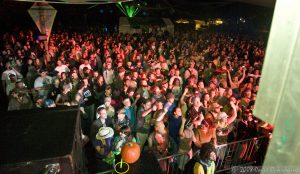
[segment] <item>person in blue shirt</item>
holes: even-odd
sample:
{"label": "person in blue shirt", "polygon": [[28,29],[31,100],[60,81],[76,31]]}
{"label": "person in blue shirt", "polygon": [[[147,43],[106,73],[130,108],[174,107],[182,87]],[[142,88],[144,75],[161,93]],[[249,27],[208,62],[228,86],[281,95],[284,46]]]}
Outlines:
{"label": "person in blue shirt", "polygon": [[169,134],[173,139],[178,146],[179,142],[179,132],[182,120],[182,113],[180,107],[176,107],[174,111],[171,115],[168,116],[169,126],[168,125],[169,130]]}
{"label": "person in blue shirt", "polygon": [[174,94],[170,93],[168,93],[167,96],[167,101],[164,106],[164,110],[168,111],[167,112],[168,117],[170,117],[176,106],[175,102],[174,104],[175,98]]}

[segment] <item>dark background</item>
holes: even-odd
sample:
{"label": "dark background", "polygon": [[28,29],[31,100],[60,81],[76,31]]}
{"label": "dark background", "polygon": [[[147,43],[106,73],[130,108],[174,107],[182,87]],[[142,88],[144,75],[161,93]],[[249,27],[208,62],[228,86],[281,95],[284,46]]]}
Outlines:
{"label": "dark background", "polygon": [[[238,27],[241,29],[245,28],[248,30],[269,30],[271,24],[274,8],[275,0],[262,0],[258,1],[244,0],[235,1],[231,0],[142,0],[138,1],[134,1],[135,4],[139,4],[142,9],[138,14],[137,17],[153,17],[157,18],[166,17],[174,21],[181,18],[188,19],[194,19],[207,20],[216,18],[220,18],[226,21],[229,26],[234,29]],[[57,11],[57,15],[54,22],[53,31],[60,30],[81,30],[83,31],[92,26],[101,29],[107,28],[108,31],[113,31],[117,29],[119,17],[124,16],[124,14],[117,8],[115,4],[99,4],[101,5],[85,4],[78,5],[70,4],[51,4]],[[17,31],[21,28],[36,28],[35,25],[28,13],[27,10],[32,6],[33,2],[20,2],[4,0],[0,2],[0,24],[1,22],[0,32],[2,33],[6,31]],[[246,20],[243,27],[240,27],[239,19],[242,17]]]}

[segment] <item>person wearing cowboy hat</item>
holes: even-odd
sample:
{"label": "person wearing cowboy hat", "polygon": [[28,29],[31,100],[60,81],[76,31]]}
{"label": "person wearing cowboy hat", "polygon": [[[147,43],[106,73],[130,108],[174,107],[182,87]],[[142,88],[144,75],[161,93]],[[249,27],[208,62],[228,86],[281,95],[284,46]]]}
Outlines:
{"label": "person wearing cowboy hat", "polygon": [[95,148],[97,153],[96,154],[96,159],[100,159],[101,160],[107,157],[110,153],[112,149],[112,143],[113,139],[114,131],[111,127],[101,127],[98,131],[98,132],[95,137]]}

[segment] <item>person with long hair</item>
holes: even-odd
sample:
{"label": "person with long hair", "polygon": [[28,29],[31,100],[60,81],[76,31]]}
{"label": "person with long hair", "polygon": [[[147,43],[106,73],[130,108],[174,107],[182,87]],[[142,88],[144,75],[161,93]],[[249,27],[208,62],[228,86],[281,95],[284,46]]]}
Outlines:
{"label": "person with long hair", "polygon": [[131,130],[131,128],[127,125],[125,125],[120,128],[119,134],[114,137],[113,144],[112,152],[114,155],[115,159],[114,163],[117,164],[121,159],[121,150],[123,146],[126,142],[136,142],[136,138],[132,135]]}
{"label": "person with long hair", "polygon": [[215,172],[215,165],[214,161],[216,161],[216,150],[213,144],[210,143],[206,143],[202,145],[200,152],[199,157],[196,162],[193,169],[193,174],[214,174]]}
{"label": "person with long hair", "polygon": [[[153,151],[157,158],[165,157],[166,156],[172,154],[174,154],[177,150],[176,144],[173,139],[169,136],[169,132],[162,121],[157,121],[155,125],[154,131],[149,135],[148,139],[148,143],[149,149]],[[160,161],[160,166],[164,172],[165,171],[167,170],[167,166],[166,161]],[[167,112],[163,112],[162,115],[163,115]]]}
{"label": "person with long hair", "polygon": [[182,154],[186,154],[184,155],[179,156],[178,160],[179,168],[184,171],[184,167],[188,160],[192,158],[193,154],[192,145],[193,141],[195,144],[198,143],[196,139],[193,131],[194,127],[192,123],[190,122],[186,122],[186,121],[185,117],[182,117],[181,126],[179,132],[179,146],[178,153]]}
{"label": "person with long hair", "polygon": [[203,104],[203,108],[205,112],[204,115],[208,112],[209,109],[211,104],[210,95],[208,93],[204,93],[201,98],[200,102]]}

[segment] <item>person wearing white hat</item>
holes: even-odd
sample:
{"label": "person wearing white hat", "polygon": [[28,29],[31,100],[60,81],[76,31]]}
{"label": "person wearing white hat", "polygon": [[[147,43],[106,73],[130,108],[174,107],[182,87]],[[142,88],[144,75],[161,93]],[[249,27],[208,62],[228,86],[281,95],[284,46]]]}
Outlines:
{"label": "person wearing white hat", "polygon": [[230,117],[224,112],[219,112],[217,115],[217,127],[216,131],[218,144],[222,144],[227,143],[227,139],[228,135],[232,129],[232,126],[230,126],[236,118],[237,116],[237,106],[231,101],[230,100],[230,105],[232,109],[232,111],[230,115]]}
{"label": "person wearing white hat", "polygon": [[112,147],[112,143],[114,132],[114,130],[110,127],[101,127],[98,131],[98,132],[95,137],[96,141],[95,144],[95,148],[97,152],[96,155],[97,159],[102,159],[106,158],[110,154]]}

